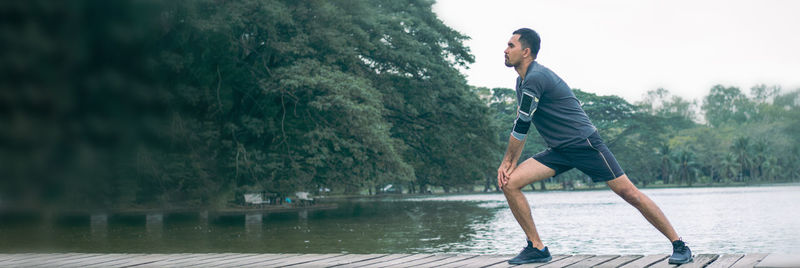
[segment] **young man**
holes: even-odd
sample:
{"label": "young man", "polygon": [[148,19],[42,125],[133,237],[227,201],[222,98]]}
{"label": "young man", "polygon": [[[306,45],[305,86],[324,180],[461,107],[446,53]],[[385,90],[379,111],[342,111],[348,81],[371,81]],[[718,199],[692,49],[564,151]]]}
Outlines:
{"label": "young man", "polygon": [[[536,230],[529,205],[521,190],[524,186],[562,173],[572,168],[576,168],[588,175],[594,182],[605,182],[613,191],[639,210],[648,221],[673,243],[673,253],[669,260],[669,264],[682,264],[692,261],[691,251],[680,238],[658,206],[631,183],[587,116],[569,87],[553,72],[535,61],[540,47],[540,39],[537,33],[531,29],[524,28],[514,31],[505,51],[505,66],[514,68],[519,75],[516,86],[518,106],[518,114],[512,131],[507,150],[498,170],[498,184],[503,191],[511,210],[527,237],[527,246],[514,258],[507,262],[517,264],[551,261],[551,255],[540,239]],[[531,122],[535,127],[549,148],[517,165]]]}

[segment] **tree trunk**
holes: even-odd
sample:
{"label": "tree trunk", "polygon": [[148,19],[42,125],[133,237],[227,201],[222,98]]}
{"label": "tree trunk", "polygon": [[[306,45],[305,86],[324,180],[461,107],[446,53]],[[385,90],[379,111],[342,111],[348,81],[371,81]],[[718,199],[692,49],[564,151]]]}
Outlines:
{"label": "tree trunk", "polygon": [[545,180],[541,180],[540,183],[540,190],[542,191],[546,191]]}

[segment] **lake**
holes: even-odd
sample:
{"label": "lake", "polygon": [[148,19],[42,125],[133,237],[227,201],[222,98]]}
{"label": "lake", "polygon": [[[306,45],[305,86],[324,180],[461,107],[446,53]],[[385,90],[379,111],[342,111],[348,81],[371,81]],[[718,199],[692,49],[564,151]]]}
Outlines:
{"label": "lake", "polygon": [[[51,251],[91,252],[164,253],[191,252],[295,253],[415,253],[507,254],[517,253],[524,244],[524,235],[514,219],[501,193],[406,197],[364,198],[338,202],[338,209],[268,214],[260,221],[246,220],[244,216],[219,217],[206,221],[194,214],[165,214],[162,224],[155,227],[147,225],[144,216],[132,217],[110,216],[104,229],[92,228],[88,217],[60,219],[46,228],[20,219],[0,221],[0,252]],[[705,188],[643,189],[645,193],[659,205],[695,254],[710,253],[800,253],[800,185],[779,186]],[[608,190],[565,192],[526,192],[537,227],[544,242],[554,254],[665,254],[671,252],[671,244],[631,206]]]}

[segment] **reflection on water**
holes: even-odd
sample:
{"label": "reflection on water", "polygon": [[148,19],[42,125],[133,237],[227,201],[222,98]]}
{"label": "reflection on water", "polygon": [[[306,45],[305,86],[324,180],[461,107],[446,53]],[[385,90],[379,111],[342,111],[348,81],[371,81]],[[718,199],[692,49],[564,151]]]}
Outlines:
{"label": "reflection on water", "polygon": [[[439,253],[514,254],[524,243],[524,236],[509,210],[501,193],[440,196],[399,199],[366,199],[343,202],[334,210],[310,211],[218,217],[201,214],[154,214],[143,216],[96,215],[90,217],[63,217],[50,221],[34,217],[0,217],[0,252],[18,252],[47,250],[77,252],[164,252],[327,253]],[[757,252],[800,253],[800,186],[774,187],[698,188],[644,190],[662,209],[695,253],[752,253]],[[537,227],[545,243],[555,254],[654,254],[671,252],[670,244],[634,209],[610,191],[589,191],[585,192],[543,192],[527,193]]]}

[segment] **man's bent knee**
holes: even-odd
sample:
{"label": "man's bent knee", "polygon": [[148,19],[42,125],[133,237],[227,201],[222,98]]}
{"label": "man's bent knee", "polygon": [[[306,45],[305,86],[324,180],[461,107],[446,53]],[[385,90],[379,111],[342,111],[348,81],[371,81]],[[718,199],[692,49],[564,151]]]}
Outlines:
{"label": "man's bent knee", "polygon": [[551,177],[555,175],[555,170],[552,169],[542,164],[533,158],[529,158],[518,166],[510,175],[509,181],[503,188],[507,187],[511,190],[520,190],[524,187],[532,183]]}

